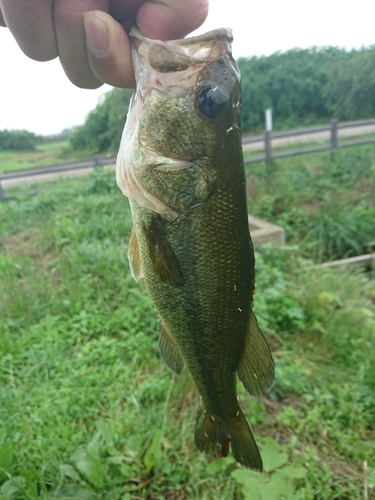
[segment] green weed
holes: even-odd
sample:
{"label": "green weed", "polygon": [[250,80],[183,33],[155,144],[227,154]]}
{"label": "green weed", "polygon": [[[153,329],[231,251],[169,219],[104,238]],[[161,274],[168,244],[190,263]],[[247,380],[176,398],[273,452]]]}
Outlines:
{"label": "green weed", "polygon": [[269,393],[261,398],[251,398],[240,384],[237,389],[244,411],[255,432],[265,463],[265,476],[238,469],[232,458],[215,461],[200,454],[192,444],[198,399],[187,372],[176,379],[161,361],[157,346],[158,316],[141,282],[136,284],[130,276],[126,255],[131,226],[128,204],[114,184],[113,174],[98,169],[91,178],[40,186],[38,197],[22,197],[0,205],[0,496],[1,500],[50,499],[197,499],[238,499],[259,494],[259,488],[282,485],[290,498],[361,498],[364,460],[368,465],[368,493],[372,495],[375,448],[374,351],[374,296],[371,275],[311,268],[311,262],[301,258],[298,247],[292,246],[279,251],[267,246],[257,256],[257,281],[255,308],[261,327],[270,339],[276,361],[276,381]]}
{"label": "green weed", "polygon": [[248,166],[247,171],[250,176],[249,195],[249,206],[250,212],[285,227],[288,243],[297,244],[305,257],[313,258],[318,261],[341,258],[368,252],[375,235],[374,221],[375,217],[375,185],[374,166],[375,162],[374,147],[353,148],[344,152],[338,151],[304,157],[274,161],[268,170],[261,164]]}
{"label": "green weed", "polygon": [[251,471],[241,470],[232,471],[232,475],[243,487],[244,498],[250,500],[278,500],[282,499],[289,500],[309,500],[313,498],[313,492],[308,488],[297,488],[296,481],[305,479],[307,475],[307,468],[291,465],[287,465],[289,458],[287,453],[280,451],[276,442],[272,439],[266,439],[262,452],[264,472],[261,476]]}

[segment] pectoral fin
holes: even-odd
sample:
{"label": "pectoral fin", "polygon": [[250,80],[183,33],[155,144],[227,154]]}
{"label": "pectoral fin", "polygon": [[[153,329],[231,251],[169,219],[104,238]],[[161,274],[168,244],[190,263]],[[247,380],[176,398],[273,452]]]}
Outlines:
{"label": "pectoral fin", "polygon": [[269,346],[258,326],[257,320],[252,312],[250,315],[247,333],[245,339],[245,346],[241,361],[238,367],[237,372],[240,379],[248,392],[252,395],[257,396],[265,392],[272,384],[274,377],[274,363]]}
{"label": "pectoral fin", "polygon": [[160,317],[159,345],[160,352],[164,361],[171,370],[177,375],[181,373],[184,367],[184,362],[166,326]]}
{"label": "pectoral fin", "polygon": [[128,257],[131,274],[135,281],[137,281],[143,277],[141,262],[138,243],[137,237],[135,233],[133,227],[131,234],[129,242],[128,251]]}
{"label": "pectoral fin", "polygon": [[155,218],[149,228],[145,229],[149,253],[152,264],[157,275],[162,281],[171,285],[182,285],[183,281],[183,278],[179,263],[166,236],[164,227],[159,218]]}

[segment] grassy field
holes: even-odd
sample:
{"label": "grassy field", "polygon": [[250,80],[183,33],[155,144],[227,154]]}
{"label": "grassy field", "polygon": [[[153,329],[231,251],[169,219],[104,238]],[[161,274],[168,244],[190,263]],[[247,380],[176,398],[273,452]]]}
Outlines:
{"label": "grassy field", "polygon": [[30,168],[71,162],[83,158],[90,158],[92,155],[88,152],[71,152],[68,147],[68,141],[40,144],[34,151],[21,151],[17,152],[11,151],[0,151],[0,174],[6,171],[10,171]]}
{"label": "grassy field", "polygon": [[375,247],[375,146],[365,146],[294,157],[276,161],[267,167],[262,163],[246,165],[249,206],[250,213],[283,226],[286,230],[288,244],[297,245],[302,255],[317,261],[322,261],[352,256],[372,251]]}
{"label": "grassy field", "polygon": [[231,458],[214,461],[200,454],[194,447],[193,434],[198,401],[196,392],[186,372],[176,378],[162,362],[157,346],[158,319],[142,282],[134,283],[129,273],[126,255],[131,223],[127,202],[114,184],[113,174],[99,170],[89,178],[38,186],[39,196],[29,197],[20,190],[13,191],[19,198],[0,205],[0,500],[52,499],[107,500],[157,499],[176,500],[368,499],[375,498],[375,283],[373,273],[313,268],[313,260],[326,252],[312,236],[302,236],[309,215],[327,212],[326,202],[345,200],[351,212],[363,204],[370,210],[375,198],[369,198],[375,177],[373,149],[353,149],[353,157],[318,155],[275,163],[268,172],[253,164],[248,172],[249,205],[253,213],[286,224],[290,245],[280,250],[264,246],[257,254],[257,290],[254,309],[272,347],[276,363],[276,380],[269,393],[259,398],[250,398],[239,383],[240,402],[254,430],[264,460],[265,472],[261,475],[239,468]]}

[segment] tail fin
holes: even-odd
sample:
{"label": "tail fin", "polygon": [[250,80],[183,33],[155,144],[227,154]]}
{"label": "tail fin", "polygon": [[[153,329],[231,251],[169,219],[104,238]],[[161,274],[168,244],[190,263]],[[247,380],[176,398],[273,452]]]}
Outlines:
{"label": "tail fin", "polygon": [[195,443],[198,449],[202,452],[215,457],[226,457],[228,454],[230,442],[235,460],[243,466],[261,472],[263,467],[262,460],[254,438],[243,412],[239,408],[238,416],[231,420],[226,422],[220,421],[209,415],[207,411],[200,409],[198,412],[195,431]]}

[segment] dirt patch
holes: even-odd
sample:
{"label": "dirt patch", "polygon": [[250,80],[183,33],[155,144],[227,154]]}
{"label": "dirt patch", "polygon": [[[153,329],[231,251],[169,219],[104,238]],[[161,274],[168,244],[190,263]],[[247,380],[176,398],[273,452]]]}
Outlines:
{"label": "dirt patch", "polygon": [[43,262],[54,260],[57,255],[55,249],[41,236],[45,234],[45,232],[39,232],[38,229],[31,229],[27,231],[0,238],[0,252],[6,255],[16,257],[28,257],[36,264],[41,264]]}
{"label": "dirt patch", "polygon": [[183,500],[187,498],[185,492],[183,491],[165,491],[162,493],[165,500]]}
{"label": "dirt patch", "polygon": [[[257,424],[253,426],[257,433],[265,437],[270,437],[276,440],[280,444],[288,445],[292,436],[296,435],[292,428],[278,425],[276,421],[277,415],[286,407],[292,407],[296,409],[301,409],[304,405],[296,395],[288,393],[283,401],[273,401],[266,396],[262,396],[258,399],[263,403],[267,413],[267,421],[261,424]],[[350,479],[358,478],[361,474],[355,465],[344,462],[337,452],[334,445],[322,428],[321,438],[325,444],[326,452],[322,452],[322,446],[316,444],[306,439],[299,439],[297,446],[298,450],[303,453],[307,447],[316,449],[318,455],[322,461],[328,464],[337,481],[344,481]]]}
{"label": "dirt patch", "polygon": [[[35,229],[0,238],[0,253],[13,258],[22,260],[23,258],[30,259],[32,263],[36,268],[36,272],[42,280],[46,280],[46,268],[58,259],[58,255],[54,247],[53,247],[43,240],[40,233]],[[60,283],[60,271],[57,266],[53,271],[54,272],[48,271],[49,279],[55,283],[56,285]]]}
{"label": "dirt patch", "polygon": [[23,256],[27,256],[33,259],[38,257],[40,253],[34,232],[30,232],[20,233],[13,235],[1,238],[0,241],[0,250],[7,255],[11,255],[17,257]]}

